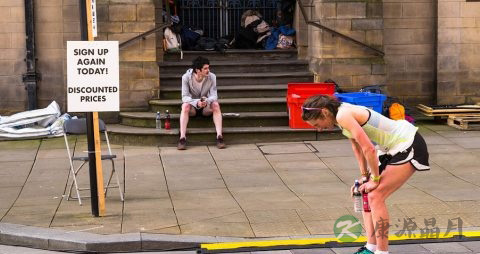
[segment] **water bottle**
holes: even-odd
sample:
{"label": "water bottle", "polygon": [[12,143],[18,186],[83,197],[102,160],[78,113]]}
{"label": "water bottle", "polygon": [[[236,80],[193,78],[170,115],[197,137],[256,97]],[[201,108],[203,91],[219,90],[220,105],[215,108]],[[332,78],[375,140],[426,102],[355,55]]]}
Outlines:
{"label": "water bottle", "polygon": [[359,180],[355,180],[354,191],[353,190],[354,207],[354,211],[358,213],[362,212],[362,195],[359,189],[360,185],[358,181]]}
{"label": "water bottle", "polygon": [[160,129],[162,128],[161,117],[160,113],[161,112],[157,111],[155,120],[156,124],[156,129]]}
{"label": "water bottle", "polygon": [[363,211],[366,212],[371,212],[371,210],[369,204],[368,197],[368,193],[365,192],[361,195],[363,195]]}
{"label": "water bottle", "polygon": [[166,110],[165,123],[165,128],[166,130],[170,130],[170,115],[168,110]]}

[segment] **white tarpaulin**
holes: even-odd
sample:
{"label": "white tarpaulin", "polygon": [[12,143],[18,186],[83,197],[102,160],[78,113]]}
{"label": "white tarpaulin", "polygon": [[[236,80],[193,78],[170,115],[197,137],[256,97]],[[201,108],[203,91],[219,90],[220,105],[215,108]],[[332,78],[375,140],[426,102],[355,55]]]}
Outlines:
{"label": "white tarpaulin", "polygon": [[59,136],[63,135],[63,124],[64,120],[68,115],[61,115],[60,108],[58,104],[54,101],[46,108],[22,112],[9,116],[0,116],[0,137],[13,138],[45,137],[52,136]]}

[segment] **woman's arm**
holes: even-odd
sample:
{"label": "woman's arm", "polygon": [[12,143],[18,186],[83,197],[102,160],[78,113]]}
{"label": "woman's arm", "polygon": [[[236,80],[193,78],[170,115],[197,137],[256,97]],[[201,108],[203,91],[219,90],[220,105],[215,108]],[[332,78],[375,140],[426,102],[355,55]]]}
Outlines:
{"label": "woman's arm", "polygon": [[[379,175],[378,160],[375,147],[353,115],[353,112],[349,111],[345,111],[337,116],[337,121],[339,125],[343,128],[348,130],[352,134],[351,138],[358,144],[358,147],[354,149],[360,150],[363,156],[366,161],[368,166],[371,170],[370,174],[374,177],[378,177]],[[377,187],[378,182],[373,183],[366,187],[367,188],[367,192],[371,191]]]}
{"label": "woman's arm", "polygon": [[[350,139],[352,146],[353,151],[356,158],[358,162],[361,175],[367,178],[368,174],[367,162],[364,156],[360,146],[354,139]],[[367,180],[368,182],[368,177]]]}

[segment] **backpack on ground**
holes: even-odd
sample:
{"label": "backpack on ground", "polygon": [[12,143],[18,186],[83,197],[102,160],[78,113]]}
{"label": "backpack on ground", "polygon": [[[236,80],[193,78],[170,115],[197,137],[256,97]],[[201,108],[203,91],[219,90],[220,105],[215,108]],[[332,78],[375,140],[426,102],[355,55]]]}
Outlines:
{"label": "backpack on ground", "polygon": [[395,102],[391,104],[389,108],[388,107],[389,118],[395,120],[404,120],[405,118],[405,107],[401,104],[397,102]]}
{"label": "backpack on ground", "polygon": [[181,51],[181,41],[180,36],[179,36],[172,31],[173,30],[167,27],[164,32],[164,50],[168,52],[177,52]]}
{"label": "backpack on ground", "polygon": [[382,112],[383,115],[393,120],[405,120],[407,115],[406,112],[406,107],[402,104],[398,98],[391,97],[387,97],[387,98],[384,102]]}

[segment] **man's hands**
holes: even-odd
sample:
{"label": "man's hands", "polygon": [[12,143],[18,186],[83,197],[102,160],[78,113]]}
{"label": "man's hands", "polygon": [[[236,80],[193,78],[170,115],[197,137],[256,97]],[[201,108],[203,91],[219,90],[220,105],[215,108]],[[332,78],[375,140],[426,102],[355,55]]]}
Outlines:
{"label": "man's hands", "polygon": [[200,99],[197,103],[197,107],[199,108],[203,108],[207,106],[207,101],[201,101]]}

